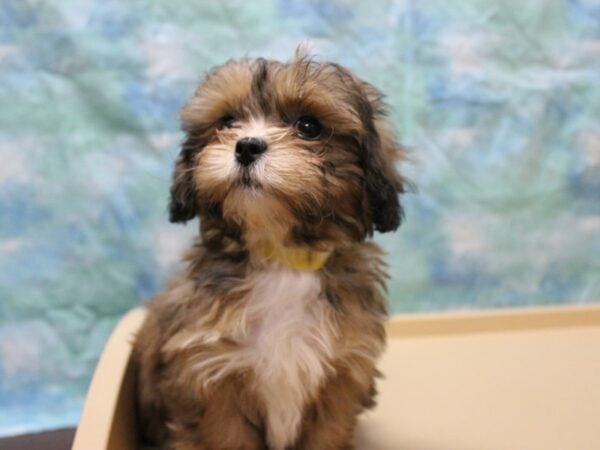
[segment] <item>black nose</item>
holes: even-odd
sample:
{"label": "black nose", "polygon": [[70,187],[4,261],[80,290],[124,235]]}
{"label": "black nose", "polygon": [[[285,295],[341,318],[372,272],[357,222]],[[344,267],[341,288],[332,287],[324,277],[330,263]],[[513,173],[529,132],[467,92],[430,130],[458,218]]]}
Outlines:
{"label": "black nose", "polygon": [[256,160],[260,155],[266,151],[267,147],[267,143],[263,140],[253,137],[247,137],[239,140],[236,144],[235,155],[238,162],[244,166],[248,166]]}

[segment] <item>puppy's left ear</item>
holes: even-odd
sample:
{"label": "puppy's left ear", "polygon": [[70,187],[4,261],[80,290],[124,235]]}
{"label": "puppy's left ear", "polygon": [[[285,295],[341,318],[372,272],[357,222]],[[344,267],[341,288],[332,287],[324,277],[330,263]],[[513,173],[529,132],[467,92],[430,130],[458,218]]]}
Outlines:
{"label": "puppy's left ear", "polygon": [[372,221],[375,229],[380,232],[396,231],[405,215],[399,200],[399,194],[405,193],[406,180],[401,176],[396,167],[397,162],[406,158],[406,152],[397,140],[386,117],[386,109],[380,92],[372,86],[366,83],[362,86],[366,91],[372,113],[367,125],[363,146],[365,153],[364,167],[365,173],[365,184],[367,196],[370,205]]}
{"label": "puppy's left ear", "polygon": [[194,152],[190,142],[190,136],[184,143],[181,151],[176,160],[170,192],[169,217],[170,222],[175,223],[184,223],[194,218],[198,213],[198,200],[193,181],[193,159]]}

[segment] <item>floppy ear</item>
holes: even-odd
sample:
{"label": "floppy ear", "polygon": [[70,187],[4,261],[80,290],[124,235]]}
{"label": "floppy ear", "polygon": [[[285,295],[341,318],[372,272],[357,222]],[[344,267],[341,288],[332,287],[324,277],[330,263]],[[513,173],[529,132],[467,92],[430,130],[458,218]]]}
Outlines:
{"label": "floppy ear", "polygon": [[363,143],[365,154],[364,167],[366,192],[371,211],[372,220],[375,230],[382,232],[394,231],[398,228],[404,216],[398,195],[405,192],[406,181],[399,173],[395,164],[406,157],[405,150],[398,142],[385,116],[386,112],[382,94],[371,85],[364,83],[363,88],[365,89],[370,106],[371,114],[366,127],[366,136]]}
{"label": "floppy ear", "polygon": [[395,166],[396,161],[402,157],[402,148],[398,145],[390,132],[384,128],[383,123],[375,126],[375,136],[371,137],[366,145],[367,155],[365,163],[365,183],[373,224],[376,230],[380,232],[394,231],[398,228],[403,218],[404,213],[399,201],[398,195],[405,192],[404,181],[398,172]]}
{"label": "floppy ear", "polygon": [[169,218],[171,223],[184,223],[194,218],[198,213],[197,194],[194,185],[192,172],[193,170],[193,159],[194,153],[189,136],[183,144],[182,149],[176,161],[170,191]]}

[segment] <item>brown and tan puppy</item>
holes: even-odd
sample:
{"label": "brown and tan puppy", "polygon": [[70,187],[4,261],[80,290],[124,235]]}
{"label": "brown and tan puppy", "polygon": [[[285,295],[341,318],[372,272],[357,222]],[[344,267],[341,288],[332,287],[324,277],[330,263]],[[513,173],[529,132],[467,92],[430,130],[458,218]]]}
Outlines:
{"label": "brown and tan puppy", "polygon": [[385,106],[380,92],[335,63],[318,63],[298,53],[289,64],[263,59],[232,60],[210,72],[180,115],[187,137],[176,163],[171,191],[170,221],[183,222],[200,217],[200,236],[186,258],[187,268],[173,280],[167,290],[148,303],[148,317],[134,344],[139,365],[138,398],[140,416],[147,438],[164,448],[180,450],[304,449],[308,450],[351,449],[357,414],[374,405],[376,362],[384,347],[385,300],[382,295],[386,276],[380,248],[367,240],[375,231],[386,232],[398,228],[402,214],[397,194],[403,192],[404,181],[394,163],[405,155],[385,120]]}

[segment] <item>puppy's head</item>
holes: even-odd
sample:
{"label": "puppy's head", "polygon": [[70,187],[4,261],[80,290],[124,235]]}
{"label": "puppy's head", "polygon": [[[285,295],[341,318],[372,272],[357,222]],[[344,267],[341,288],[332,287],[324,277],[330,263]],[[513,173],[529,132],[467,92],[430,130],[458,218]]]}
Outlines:
{"label": "puppy's head", "polygon": [[385,119],[385,106],[379,91],[338,65],[331,63],[319,63],[298,54],[289,64],[261,59],[231,61],[211,71],[181,113],[182,124],[187,136],[176,164],[171,194],[170,215],[171,222],[184,222],[198,215],[215,217],[239,227],[247,240],[267,235],[278,237],[285,245],[311,245],[362,240],[374,230],[384,232],[395,230],[403,217],[397,194],[403,192],[403,179],[396,170],[395,163],[403,153]]}

